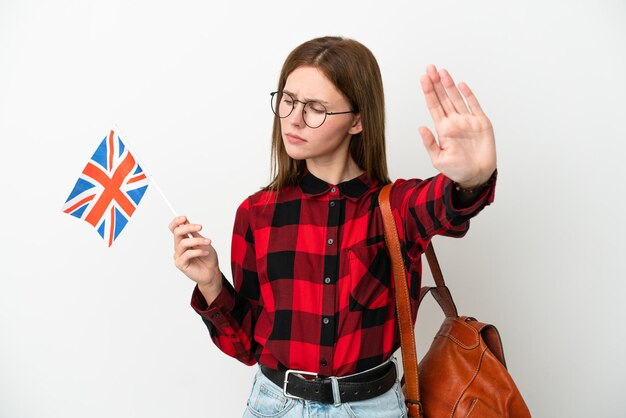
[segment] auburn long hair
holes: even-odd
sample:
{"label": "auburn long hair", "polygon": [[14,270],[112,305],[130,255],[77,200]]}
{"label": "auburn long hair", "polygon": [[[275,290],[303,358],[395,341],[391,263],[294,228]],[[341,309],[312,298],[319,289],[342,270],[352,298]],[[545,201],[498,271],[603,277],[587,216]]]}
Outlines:
{"label": "auburn long hair", "polygon": [[[366,172],[370,179],[389,183],[385,146],[385,123],[384,96],[382,79],[377,61],[369,49],[357,41],[340,37],[321,37],[303,43],[291,52],[283,65],[278,82],[278,91],[282,91],[291,72],[302,66],[310,66],[318,69],[344,94],[352,106],[360,115],[363,128],[361,132],[352,136],[349,148],[350,154],[359,167]],[[273,125],[271,166],[272,180],[265,190],[278,190],[296,183],[305,166],[305,160],[296,161],[287,154],[282,138],[279,118],[275,117]]]}

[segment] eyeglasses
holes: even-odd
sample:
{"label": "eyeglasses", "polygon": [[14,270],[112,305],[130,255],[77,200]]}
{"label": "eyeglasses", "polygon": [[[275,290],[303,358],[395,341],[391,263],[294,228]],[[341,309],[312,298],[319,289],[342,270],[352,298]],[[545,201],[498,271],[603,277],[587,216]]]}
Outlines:
{"label": "eyeglasses", "polygon": [[280,118],[287,118],[293,111],[297,103],[303,103],[302,116],[306,125],[311,128],[318,128],[324,123],[328,115],[335,115],[353,113],[357,113],[357,111],[353,110],[341,112],[328,112],[325,106],[319,102],[315,101],[309,101],[305,102],[295,99],[291,94],[281,91],[271,92],[271,107],[274,114]]}

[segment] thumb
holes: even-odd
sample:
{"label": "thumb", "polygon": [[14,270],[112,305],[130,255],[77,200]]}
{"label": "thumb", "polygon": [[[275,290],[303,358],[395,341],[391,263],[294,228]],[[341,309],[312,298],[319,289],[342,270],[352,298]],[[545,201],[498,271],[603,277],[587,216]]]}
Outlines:
{"label": "thumb", "polygon": [[425,147],[430,157],[433,161],[437,158],[441,150],[433,134],[427,127],[421,126],[419,128],[419,132],[422,138]]}

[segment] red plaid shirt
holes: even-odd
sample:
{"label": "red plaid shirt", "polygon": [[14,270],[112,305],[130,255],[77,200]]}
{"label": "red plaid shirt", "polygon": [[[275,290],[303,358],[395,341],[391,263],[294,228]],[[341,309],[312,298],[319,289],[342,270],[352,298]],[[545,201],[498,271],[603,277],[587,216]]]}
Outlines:
{"label": "red plaid shirt", "polygon": [[[294,369],[315,372],[324,376],[340,376],[365,370],[386,361],[399,346],[391,266],[384,239],[383,223],[377,200],[382,184],[369,181],[365,174],[337,185],[329,184],[306,172],[298,185],[277,192],[261,191],[247,198],[238,208],[233,233],[231,259],[234,287],[223,277],[223,290],[209,307],[196,286],[192,298],[192,306],[201,316],[209,330],[213,342],[225,353],[250,366],[256,362],[275,369]],[[427,180],[397,180],[391,193],[391,205],[397,224],[408,273],[414,319],[416,314],[415,300],[420,286],[421,255],[434,234],[462,237],[469,228],[468,220],[494,200],[495,177],[476,200],[467,207],[455,207],[452,181],[441,174]]]}

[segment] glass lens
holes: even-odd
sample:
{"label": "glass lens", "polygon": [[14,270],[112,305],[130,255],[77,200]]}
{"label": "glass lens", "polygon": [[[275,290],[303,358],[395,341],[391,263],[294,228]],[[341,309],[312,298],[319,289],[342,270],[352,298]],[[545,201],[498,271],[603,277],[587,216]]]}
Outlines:
{"label": "glass lens", "polygon": [[322,125],[325,120],[326,116],[326,109],[321,103],[317,102],[308,102],[304,108],[304,118],[306,125],[312,128],[316,128]]}
{"label": "glass lens", "polygon": [[292,97],[288,94],[280,92],[276,92],[272,97],[272,104],[271,102],[273,112],[279,117],[282,118],[289,116],[292,111],[294,106],[294,102]]}
{"label": "glass lens", "polygon": [[[271,99],[272,112],[280,118],[286,118],[293,112],[297,104],[301,103],[289,94],[280,91],[272,94]],[[301,111],[306,125],[312,128],[316,128],[322,125],[326,118],[327,110],[325,106],[320,103],[315,101],[311,101],[306,103]]]}

